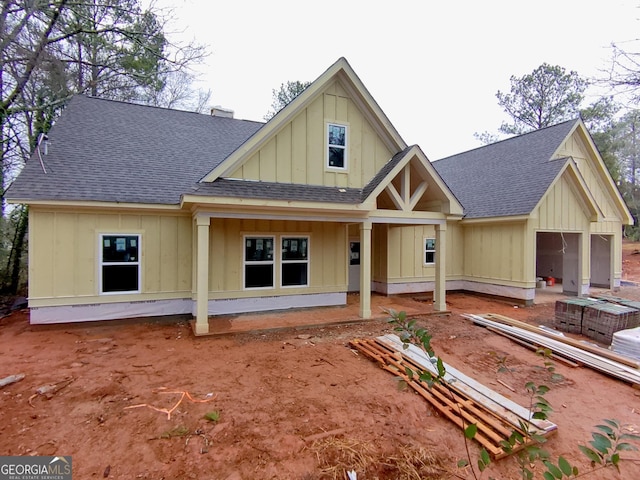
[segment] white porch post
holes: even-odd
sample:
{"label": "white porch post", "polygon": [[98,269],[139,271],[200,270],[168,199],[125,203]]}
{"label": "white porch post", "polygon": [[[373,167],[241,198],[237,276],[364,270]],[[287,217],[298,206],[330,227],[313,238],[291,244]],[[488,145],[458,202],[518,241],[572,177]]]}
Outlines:
{"label": "white porch post", "polygon": [[196,314],[195,334],[206,334],[209,332],[208,313],[209,275],[209,240],[210,218],[206,216],[197,215],[196,219],[197,231],[197,250],[196,295]]}
{"label": "white porch post", "polygon": [[436,224],[436,241],[435,264],[435,278],[434,305],[434,311],[443,312],[447,310],[446,303],[446,224]]}
{"label": "white porch post", "polygon": [[360,285],[360,318],[371,318],[371,268],[372,246],[372,221],[366,221],[360,224]]}

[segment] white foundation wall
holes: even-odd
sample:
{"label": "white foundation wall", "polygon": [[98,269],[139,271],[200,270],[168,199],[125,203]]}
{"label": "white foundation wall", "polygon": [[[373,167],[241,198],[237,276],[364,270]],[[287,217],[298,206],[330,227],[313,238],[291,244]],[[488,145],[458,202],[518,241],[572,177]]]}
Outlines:
{"label": "white foundation wall", "polygon": [[[152,300],[95,304],[85,304],[58,306],[36,307],[30,307],[30,324],[53,324],[149,317],[179,315],[195,315],[196,301],[189,299]],[[209,315],[219,315],[249,313],[297,308],[304,308],[328,306],[342,306],[347,304],[347,292],[332,293],[245,298],[237,299],[221,299],[209,301]]]}
{"label": "white foundation wall", "polygon": [[[342,306],[347,304],[347,296],[346,292],[275,296],[209,300],[208,305],[208,314],[213,316],[230,314],[251,313],[275,310],[283,310],[295,308],[304,308],[328,306]],[[192,313],[195,317],[195,313],[196,306],[194,301]]]}
{"label": "white foundation wall", "polygon": [[51,324],[124,319],[132,318],[191,314],[193,307],[193,299],[150,300],[96,304],[84,304],[60,306],[30,307],[30,324]]}
{"label": "white foundation wall", "polygon": [[[446,291],[464,291],[480,293],[494,296],[511,298],[528,302],[533,301],[535,297],[535,288],[525,288],[508,286],[464,280],[449,280],[446,283]],[[387,295],[433,292],[435,288],[435,282],[428,282],[387,283],[379,282],[373,282],[373,291]]]}

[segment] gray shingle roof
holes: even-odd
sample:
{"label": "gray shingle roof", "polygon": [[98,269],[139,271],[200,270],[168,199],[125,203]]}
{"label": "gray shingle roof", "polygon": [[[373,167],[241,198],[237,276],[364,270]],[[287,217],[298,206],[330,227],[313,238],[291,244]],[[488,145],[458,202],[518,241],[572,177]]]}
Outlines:
{"label": "gray shingle roof", "polygon": [[261,127],[262,123],[99,99],[79,95],[73,98],[49,134],[48,155],[41,155],[48,173],[43,172],[37,155],[33,156],[8,191],[7,198],[16,201],[41,200],[65,200],[178,204],[181,196]]}
{"label": "gray shingle roof", "polygon": [[479,218],[501,216],[524,215],[530,214],[565,164],[567,159],[550,160],[553,154],[575,125],[578,120],[572,120],[442,159],[432,164],[464,207],[465,218]]}
{"label": "gray shingle roof", "polygon": [[362,189],[350,188],[331,187],[312,185],[266,182],[248,181],[219,178],[212,182],[202,182],[194,186],[189,193],[196,195],[267,199],[291,201],[302,201],[355,204],[361,203]]}

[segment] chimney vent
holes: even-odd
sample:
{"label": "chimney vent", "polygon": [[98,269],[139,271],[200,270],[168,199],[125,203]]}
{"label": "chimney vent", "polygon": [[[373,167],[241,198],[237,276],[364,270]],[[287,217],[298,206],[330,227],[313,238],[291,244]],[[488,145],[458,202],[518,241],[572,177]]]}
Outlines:
{"label": "chimney vent", "polygon": [[230,109],[225,108],[218,105],[211,108],[211,115],[214,116],[228,118],[234,118],[234,111]]}

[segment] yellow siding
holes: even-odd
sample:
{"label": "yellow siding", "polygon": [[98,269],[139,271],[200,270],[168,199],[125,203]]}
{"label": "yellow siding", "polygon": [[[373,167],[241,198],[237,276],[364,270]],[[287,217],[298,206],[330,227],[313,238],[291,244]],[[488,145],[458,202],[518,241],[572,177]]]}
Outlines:
{"label": "yellow siding", "polygon": [[574,188],[564,175],[556,183],[548,192],[546,196],[533,216],[534,220],[534,227],[536,230],[555,231],[589,231],[590,220],[586,215],[582,201],[576,196]]}
{"label": "yellow siding", "polygon": [[527,256],[524,251],[525,224],[520,222],[489,225],[469,225],[464,228],[464,274],[466,279],[479,281],[494,280],[499,280],[506,284],[517,285],[530,279],[525,276]]}
{"label": "yellow siding", "polygon": [[[211,264],[210,287],[210,298],[234,298],[291,294],[317,293],[331,291],[345,291],[347,282],[347,232],[343,224],[337,223],[309,222],[289,222],[280,220],[228,219],[212,219],[210,233],[210,260]],[[263,290],[243,290],[243,239],[245,235],[267,235],[276,237],[277,244],[282,235],[300,234],[309,237],[309,276],[310,283],[308,287],[290,288],[280,288],[280,279],[279,264],[276,260],[276,271],[275,288]]]}
{"label": "yellow siding", "polygon": [[[382,166],[394,155],[385,145],[367,118],[360,110],[337,80],[331,84],[289,123],[282,128],[270,141],[228,176],[235,178],[275,182],[361,188],[368,183]],[[347,172],[326,169],[326,126],[327,122],[335,122],[348,126],[348,135]]]}
{"label": "yellow siding", "polygon": [[462,276],[464,272],[464,230],[459,222],[451,222],[447,224],[447,247],[446,264],[447,278],[458,278]]}
{"label": "yellow siding", "polygon": [[573,158],[591,193],[594,199],[606,218],[616,217],[618,213],[611,201],[609,193],[605,186],[605,181],[597,170],[594,162],[591,157],[590,149],[576,131],[572,136],[567,139],[558,151],[559,156],[569,156]]}
{"label": "yellow siding", "polygon": [[[160,215],[93,212],[80,213],[32,207],[30,211],[29,264],[29,278],[30,300],[50,300],[52,304],[58,304],[60,299],[77,297],[76,303],[173,298],[190,296],[192,278],[191,273],[192,223],[190,215]],[[132,233],[141,234],[142,282],[141,294],[99,296],[99,233]]]}

